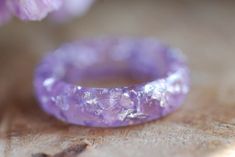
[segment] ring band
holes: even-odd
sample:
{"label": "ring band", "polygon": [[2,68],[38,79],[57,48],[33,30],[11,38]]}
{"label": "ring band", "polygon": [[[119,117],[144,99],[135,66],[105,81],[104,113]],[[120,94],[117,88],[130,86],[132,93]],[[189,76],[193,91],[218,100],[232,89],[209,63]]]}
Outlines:
{"label": "ring band", "polygon": [[[151,38],[140,39],[124,38],[96,38],[98,39],[83,40],[66,44],[46,56],[37,67],[35,73],[34,85],[37,97],[43,110],[63,121],[73,124],[96,127],[117,127],[138,124],[158,119],[176,110],[183,102],[189,91],[189,70],[184,57],[178,49],[174,49]],[[135,79],[141,80],[141,83],[119,87],[109,87],[107,88],[82,86],[80,83],[87,80],[92,80],[113,76],[115,77],[123,74]]]}

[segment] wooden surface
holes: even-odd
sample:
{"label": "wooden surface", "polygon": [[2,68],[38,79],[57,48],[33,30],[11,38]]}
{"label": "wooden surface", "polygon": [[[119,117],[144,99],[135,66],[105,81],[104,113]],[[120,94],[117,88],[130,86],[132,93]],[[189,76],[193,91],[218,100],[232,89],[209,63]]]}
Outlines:
{"label": "wooden surface", "polygon": [[[173,1],[141,0],[99,0],[86,16],[65,25],[57,26],[49,22],[37,23],[24,23],[16,21],[0,28],[0,157],[19,157],[41,156],[53,155],[57,156],[69,156],[74,157],[78,154],[82,157],[152,157],[203,157],[235,157],[235,151],[235,32],[235,3],[231,1],[204,1],[182,0]],[[192,73],[192,87],[190,95],[180,110],[161,120],[138,126],[115,129],[98,129],[67,125],[49,116],[40,110],[33,95],[32,80],[33,70],[41,55],[45,52],[55,48],[65,41],[81,38],[101,35],[138,36],[152,36],[169,43],[173,46],[180,47],[188,57]],[[36,153],[46,153],[40,155]]]}

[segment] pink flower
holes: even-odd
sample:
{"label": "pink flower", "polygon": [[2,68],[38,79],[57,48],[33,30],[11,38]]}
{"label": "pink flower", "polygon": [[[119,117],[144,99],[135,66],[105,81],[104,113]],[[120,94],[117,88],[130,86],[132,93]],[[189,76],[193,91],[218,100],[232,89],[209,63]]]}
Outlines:
{"label": "pink flower", "polygon": [[66,18],[74,16],[80,16],[84,14],[94,1],[95,0],[0,0],[0,24],[2,24],[8,21],[11,17],[11,16],[15,16],[21,19],[22,20],[29,21],[36,21],[41,20],[46,17],[49,13],[54,12],[53,17],[58,21],[64,21],[65,19]]}
{"label": "pink flower", "polygon": [[23,20],[41,20],[47,16],[47,14],[55,10],[57,10],[61,7],[62,1],[63,0],[8,0],[8,6],[10,10],[11,10],[13,14]]}

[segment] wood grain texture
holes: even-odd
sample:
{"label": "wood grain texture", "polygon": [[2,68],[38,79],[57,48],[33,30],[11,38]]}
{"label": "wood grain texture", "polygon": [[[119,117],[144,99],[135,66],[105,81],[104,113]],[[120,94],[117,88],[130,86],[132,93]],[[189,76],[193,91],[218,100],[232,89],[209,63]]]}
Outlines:
{"label": "wood grain texture", "polygon": [[[79,155],[75,153],[73,156],[90,157],[142,157],[146,156],[173,157],[235,157],[235,151],[235,46],[235,9],[235,2],[226,0],[222,1],[203,1],[181,0],[176,1],[136,0],[99,0],[87,15],[70,23],[59,26],[46,21],[39,23],[24,23],[16,21],[0,28],[0,153],[0,157],[29,157],[39,153],[52,156],[60,155],[69,150],[73,149],[76,145],[89,144]],[[54,49],[63,42],[86,37],[101,36],[103,35],[134,36],[152,36],[169,43],[173,46],[180,47],[188,57],[192,72],[192,88],[188,99],[178,111],[167,117],[160,120],[137,126],[114,129],[105,129],[89,128],[64,124],[41,111],[34,98],[32,85],[33,69],[43,53]]]}

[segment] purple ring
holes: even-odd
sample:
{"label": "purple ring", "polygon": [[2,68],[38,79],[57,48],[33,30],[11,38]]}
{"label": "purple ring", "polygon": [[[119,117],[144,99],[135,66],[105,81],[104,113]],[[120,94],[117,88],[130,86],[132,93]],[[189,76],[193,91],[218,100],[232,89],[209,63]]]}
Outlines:
{"label": "purple ring", "polygon": [[[143,39],[121,38],[97,38],[99,39],[84,40],[64,45],[43,59],[36,70],[34,84],[37,96],[43,110],[63,121],[74,124],[97,127],[117,127],[138,124],[160,118],[176,110],[183,102],[189,90],[189,70],[184,58],[178,49],[174,49],[155,40],[150,38]],[[107,88],[82,86],[78,84],[84,81],[92,79],[98,79],[112,76],[116,77],[121,75],[127,75],[132,78],[142,81],[142,83],[121,87]]]}

